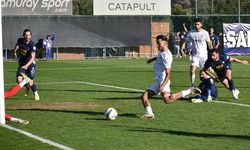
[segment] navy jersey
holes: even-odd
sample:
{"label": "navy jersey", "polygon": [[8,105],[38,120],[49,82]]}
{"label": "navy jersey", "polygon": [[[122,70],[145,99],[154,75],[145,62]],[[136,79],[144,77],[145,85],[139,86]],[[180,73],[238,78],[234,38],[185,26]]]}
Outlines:
{"label": "navy jersey", "polygon": [[210,39],[212,43],[213,48],[215,48],[215,47],[219,41],[219,39],[217,35],[213,34],[214,35],[210,35]]}
{"label": "navy jersey", "polygon": [[36,47],[34,42],[33,41],[29,41],[29,42],[30,43],[26,44],[23,38],[19,38],[17,41],[17,46],[18,44],[19,48],[17,51],[19,55],[19,66],[22,66],[28,63],[32,57],[31,58],[31,53],[34,52],[36,52]]}
{"label": "navy jersey", "polygon": [[221,72],[223,72],[227,69],[231,69],[231,66],[230,57],[225,54],[219,56],[219,60],[218,61],[214,61],[211,59],[207,59],[206,63],[205,61],[204,69],[208,69],[209,67],[213,67],[212,68],[217,74]]}
{"label": "navy jersey", "polygon": [[201,94],[200,95],[206,98],[208,97],[208,91],[210,88],[211,92],[211,95],[213,99],[217,99],[216,98],[218,95],[218,91],[213,79],[211,78],[206,78],[208,79],[204,79],[200,84],[199,87],[201,91]]}

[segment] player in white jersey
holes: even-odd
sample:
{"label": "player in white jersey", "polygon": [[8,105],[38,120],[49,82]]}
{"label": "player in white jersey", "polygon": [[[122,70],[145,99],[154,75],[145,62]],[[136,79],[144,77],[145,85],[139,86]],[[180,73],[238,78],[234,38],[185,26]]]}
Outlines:
{"label": "player in white jersey", "polygon": [[191,88],[174,94],[170,94],[170,76],[172,60],[173,60],[172,54],[168,48],[168,41],[167,37],[163,35],[156,36],[156,40],[159,52],[158,56],[148,60],[148,64],[154,61],[156,61],[154,65],[154,83],[142,94],[141,99],[146,112],[142,117],[143,118],[154,118],[155,116],[152,110],[151,105],[149,99],[153,96],[160,93],[163,99],[166,104],[169,104],[180,98],[190,94],[192,92],[198,93],[201,92],[197,89]]}
{"label": "player in white jersey", "polygon": [[187,33],[186,40],[183,44],[181,48],[181,54],[184,55],[183,49],[185,49],[187,41],[192,43],[192,55],[191,60],[190,75],[192,86],[193,87],[194,87],[195,81],[195,73],[197,69],[197,67],[203,68],[204,64],[208,57],[207,44],[209,47],[209,49],[212,49],[212,44],[210,40],[209,34],[206,30],[202,29],[202,21],[200,18],[196,18],[194,21],[194,23],[195,29],[194,29]]}

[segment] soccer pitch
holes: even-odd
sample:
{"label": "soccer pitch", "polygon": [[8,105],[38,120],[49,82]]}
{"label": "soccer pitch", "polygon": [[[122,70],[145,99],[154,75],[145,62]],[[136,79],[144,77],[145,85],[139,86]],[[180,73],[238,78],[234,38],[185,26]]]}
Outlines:
{"label": "soccer pitch", "polygon": [[[145,112],[140,100],[141,93],[153,82],[153,64],[147,64],[145,59],[108,59],[106,60],[62,61],[37,62],[37,72],[35,81],[37,85],[41,100],[38,102],[34,101],[31,93],[28,97],[23,97],[24,89],[20,92],[6,101],[6,112],[17,117],[29,120],[30,124],[24,126],[7,122],[7,125],[20,129],[38,136],[66,146],[75,149],[93,150],[94,149],[109,149],[136,150],[149,149],[164,150],[169,149],[173,150],[194,149],[249,149],[250,141],[250,103],[249,98],[250,94],[250,65],[242,65],[233,63],[233,78],[236,86],[240,91],[240,100],[234,101],[230,92],[225,89],[221,84],[217,83],[219,92],[219,97],[217,101],[226,103],[210,103],[192,104],[186,99],[182,99],[172,104],[167,105],[158,97],[153,98],[151,102],[156,118],[147,120],[138,118]],[[59,149],[16,132],[0,127],[1,142],[0,143],[0,149]],[[173,93],[190,87],[189,70],[189,60],[186,58],[175,58],[172,65],[171,80],[171,89]],[[17,66],[17,62],[4,62],[5,90],[11,87],[15,82],[15,75]],[[118,112],[119,116],[115,121],[109,121],[104,119],[104,110],[109,107],[114,107]],[[199,83],[198,72],[196,78],[196,83]],[[250,60],[250,57],[239,57],[245,59]],[[240,106],[233,103],[244,104]]]}

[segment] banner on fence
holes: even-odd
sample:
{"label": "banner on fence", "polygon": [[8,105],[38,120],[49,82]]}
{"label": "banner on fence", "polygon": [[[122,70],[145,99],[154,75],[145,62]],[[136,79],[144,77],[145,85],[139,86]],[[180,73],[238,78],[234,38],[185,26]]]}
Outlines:
{"label": "banner on fence", "polygon": [[250,24],[236,23],[228,24],[224,23],[223,25],[223,29],[224,35],[223,33],[224,47],[224,52],[229,55],[250,55]]}
{"label": "banner on fence", "polygon": [[15,15],[19,16],[28,15],[72,15],[72,0],[1,0],[2,12],[3,16]]}
{"label": "banner on fence", "polygon": [[113,15],[111,16],[118,15],[171,15],[171,4],[170,0],[93,0],[94,10],[94,15]]}

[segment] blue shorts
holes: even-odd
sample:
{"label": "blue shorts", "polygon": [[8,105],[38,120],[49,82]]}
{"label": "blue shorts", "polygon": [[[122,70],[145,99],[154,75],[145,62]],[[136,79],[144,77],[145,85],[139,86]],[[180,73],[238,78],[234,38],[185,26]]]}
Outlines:
{"label": "blue shorts", "polygon": [[16,75],[16,77],[21,76],[21,72],[22,73],[26,74],[29,78],[33,80],[35,78],[36,68],[36,64],[32,63],[27,69],[28,70],[21,68],[21,65],[18,69]]}

